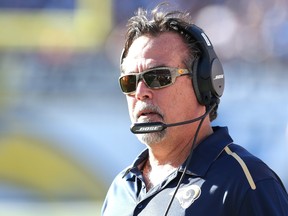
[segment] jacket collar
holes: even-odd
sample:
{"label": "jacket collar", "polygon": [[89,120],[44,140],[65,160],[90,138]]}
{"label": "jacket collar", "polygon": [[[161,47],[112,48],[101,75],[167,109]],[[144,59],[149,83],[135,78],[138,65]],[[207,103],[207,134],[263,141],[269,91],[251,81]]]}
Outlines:
{"label": "jacket collar", "polygon": [[[231,144],[233,141],[229,134],[227,127],[213,127],[214,133],[201,142],[193,151],[191,160],[187,168],[186,173],[190,175],[204,176],[213,162],[217,159],[227,145]],[[137,172],[139,175],[139,171],[138,167],[144,160],[148,158],[149,152],[148,154],[148,149],[144,149],[140,154],[134,161],[131,167],[127,168],[125,174],[124,172],[123,178],[130,172],[131,172],[137,175]],[[187,159],[178,170],[181,172],[183,172],[187,162]]]}
{"label": "jacket collar", "polygon": [[[190,162],[187,168],[187,172],[185,173],[192,175],[200,176],[204,177],[212,163],[218,158],[226,146],[232,143],[233,141],[229,134],[228,129],[227,127],[213,127],[213,129],[214,133],[201,142],[194,150],[192,154],[193,154]],[[187,161],[181,166],[180,171],[182,171],[183,172],[186,165]]]}

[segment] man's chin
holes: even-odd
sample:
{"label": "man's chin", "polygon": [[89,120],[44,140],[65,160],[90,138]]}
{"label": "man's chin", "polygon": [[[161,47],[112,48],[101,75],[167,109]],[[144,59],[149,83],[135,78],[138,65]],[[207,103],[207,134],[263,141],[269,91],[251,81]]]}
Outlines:
{"label": "man's chin", "polygon": [[156,144],[160,142],[164,139],[166,132],[164,129],[163,131],[150,133],[146,133],[138,134],[136,135],[140,142],[141,142],[146,145],[152,145]]}

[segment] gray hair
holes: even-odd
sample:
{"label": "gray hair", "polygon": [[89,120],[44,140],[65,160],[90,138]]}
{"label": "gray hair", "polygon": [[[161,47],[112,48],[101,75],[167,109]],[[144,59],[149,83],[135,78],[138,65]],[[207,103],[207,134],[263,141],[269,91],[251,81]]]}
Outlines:
{"label": "gray hair", "polygon": [[190,69],[194,60],[200,52],[198,48],[195,44],[195,40],[192,40],[190,36],[182,33],[171,26],[171,21],[176,22],[178,26],[185,28],[192,24],[191,19],[189,13],[185,13],[177,10],[167,12],[161,11],[161,7],[165,4],[161,4],[154,8],[150,13],[142,8],[139,8],[135,15],[129,19],[127,26],[128,28],[126,34],[126,40],[123,53],[121,58],[121,63],[127,54],[130,47],[134,40],[141,36],[146,35],[156,36],[164,32],[174,32],[178,34],[183,38],[183,42],[188,46],[189,54],[186,59],[183,60],[185,65]]}

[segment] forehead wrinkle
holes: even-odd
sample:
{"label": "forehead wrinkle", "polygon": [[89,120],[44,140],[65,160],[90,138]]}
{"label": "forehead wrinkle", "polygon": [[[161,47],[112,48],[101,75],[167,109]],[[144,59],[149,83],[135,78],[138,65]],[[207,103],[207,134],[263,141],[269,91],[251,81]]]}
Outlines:
{"label": "forehead wrinkle", "polygon": [[[137,72],[142,72],[140,71],[146,70],[152,67],[155,67],[157,63],[157,59],[150,54],[154,53],[153,48],[155,46],[155,42],[156,38],[152,36],[148,35],[142,35],[134,40],[128,50],[126,57],[124,58],[121,66],[122,72],[128,72],[137,70]],[[130,61],[136,62],[135,66],[132,63],[133,70],[130,70],[129,67],[131,63],[129,64]]]}
{"label": "forehead wrinkle", "polygon": [[[127,58],[124,59],[122,64],[121,67],[123,73],[138,73],[151,69],[159,67],[166,67],[167,65],[160,63],[155,60],[151,59],[149,59],[142,57],[144,58],[137,58],[136,60]],[[134,66],[133,65],[133,69],[130,69],[129,66],[129,61],[133,61],[137,62],[136,66],[136,70]]]}
{"label": "forehead wrinkle", "polygon": [[[180,59],[184,59],[187,49],[180,36],[174,33],[164,33],[156,37],[145,35],[141,36],[133,41],[129,49],[126,57],[123,61],[121,69],[122,69],[122,72],[140,72],[147,69],[162,65],[163,66],[168,66],[181,67],[185,66],[185,62]],[[177,64],[169,64],[173,62]]]}

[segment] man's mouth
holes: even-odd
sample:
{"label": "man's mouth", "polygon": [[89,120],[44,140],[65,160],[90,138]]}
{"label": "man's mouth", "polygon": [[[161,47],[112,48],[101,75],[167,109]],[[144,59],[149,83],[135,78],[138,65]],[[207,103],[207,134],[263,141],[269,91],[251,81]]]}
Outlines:
{"label": "man's mouth", "polygon": [[163,119],[162,115],[159,114],[159,113],[151,111],[144,111],[140,112],[137,116],[137,120],[143,121],[147,122],[146,121],[152,122],[153,121],[158,121]]}
{"label": "man's mouth", "polygon": [[160,109],[155,105],[147,103],[142,102],[138,102],[135,107],[134,114],[134,118],[135,122],[157,122],[161,121],[161,123],[164,119],[164,116]]}

